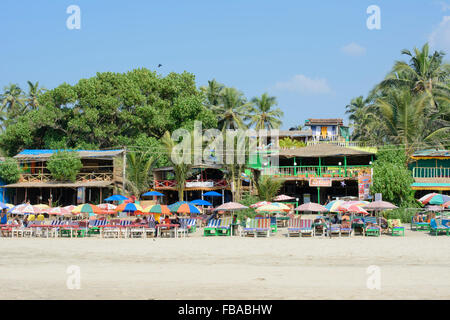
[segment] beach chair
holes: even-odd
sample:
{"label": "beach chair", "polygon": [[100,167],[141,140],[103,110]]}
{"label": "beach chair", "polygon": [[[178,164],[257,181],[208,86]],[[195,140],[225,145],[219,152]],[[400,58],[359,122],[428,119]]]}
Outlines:
{"label": "beach chair", "polygon": [[449,235],[449,232],[450,228],[441,224],[438,224],[435,219],[431,219],[430,222],[430,234],[438,235],[443,234]]}
{"label": "beach chair", "polygon": [[300,222],[300,236],[302,237],[307,236],[311,237],[314,236],[313,220],[311,219],[301,219]]}
{"label": "beach chair", "polygon": [[233,219],[232,217],[228,217],[227,218],[223,218],[219,219],[221,220],[219,225],[216,229],[216,235],[219,236],[230,236],[231,234],[231,224]]}
{"label": "beach chair", "polygon": [[366,236],[380,236],[381,234],[381,230],[380,226],[378,226],[376,219],[376,217],[365,217],[364,219],[365,229],[364,231]]}
{"label": "beach chair", "polygon": [[180,225],[177,229],[177,236],[187,237],[188,231],[187,219],[180,219]]}
{"label": "beach chair", "polygon": [[299,217],[291,217],[288,221],[288,225],[287,229],[288,231],[287,236],[289,237],[296,236],[300,237],[300,230],[301,218]]}
{"label": "beach chair", "polygon": [[340,232],[341,236],[345,236],[350,237],[352,235],[353,231],[352,225],[351,225],[350,221],[343,221],[340,226]]}
{"label": "beach chair", "polygon": [[214,236],[216,235],[217,227],[218,227],[220,223],[220,219],[210,219],[206,227],[204,227],[204,236]]}
{"label": "beach chair", "polygon": [[248,219],[246,222],[246,224],[241,233],[241,236],[249,236],[256,237],[256,230],[258,226],[258,223],[256,219]]}
{"label": "beach chair", "polygon": [[197,219],[195,218],[188,218],[186,221],[188,228],[189,233],[195,233],[197,228]]}
{"label": "beach chair", "polygon": [[329,231],[328,229],[329,234],[328,235],[332,237],[335,236],[341,237],[341,225],[339,224],[332,224],[330,227]]}
{"label": "beach chair", "polygon": [[258,218],[260,219],[256,219],[257,223],[257,226],[255,234],[256,234],[257,238],[258,236],[269,237],[271,233],[271,227],[270,218]]}
{"label": "beach chair", "polygon": [[316,236],[326,236],[327,228],[327,227],[326,223],[322,222],[320,217],[313,222],[314,234]]}
{"label": "beach chair", "polygon": [[414,215],[411,219],[411,230],[414,231],[430,231],[430,223],[426,222],[418,222],[414,221]]}
{"label": "beach chair", "polygon": [[401,223],[400,219],[388,219],[388,227],[389,233],[393,236],[404,236],[405,229],[402,225],[401,227]]}
{"label": "beach chair", "polygon": [[144,233],[145,233],[144,237],[147,238],[150,234],[152,237],[156,237],[157,233],[156,228],[156,223],[154,215],[150,216],[148,224],[144,229]]}

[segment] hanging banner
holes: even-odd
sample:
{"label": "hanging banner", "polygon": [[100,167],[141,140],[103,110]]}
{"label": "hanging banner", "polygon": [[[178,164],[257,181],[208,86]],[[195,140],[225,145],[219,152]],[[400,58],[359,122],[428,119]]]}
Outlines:
{"label": "hanging banner", "polygon": [[311,177],[310,177],[309,180],[309,186],[312,187],[331,187],[332,185],[332,179],[330,178]]}
{"label": "hanging banner", "polygon": [[370,187],[372,184],[372,177],[371,170],[369,169],[367,170],[363,170],[359,171],[358,176],[358,188],[359,200],[366,200],[371,198],[370,193]]}
{"label": "hanging banner", "polygon": [[187,188],[196,187],[203,187],[207,188],[214,187],[214,182],[212,181],[194,181],[190,182],[186,182],[186,186]]}
{"label": "hanging banner", "polygon": [[85,187],[78,187],[77,190],[77,204],[80,204],[85,203]]}

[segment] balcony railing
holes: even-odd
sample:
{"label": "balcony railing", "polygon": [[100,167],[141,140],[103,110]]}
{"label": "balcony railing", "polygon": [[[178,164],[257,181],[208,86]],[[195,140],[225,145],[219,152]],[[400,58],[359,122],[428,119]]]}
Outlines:
{"label": "balcony railing", "polygon": [[[196,188],[224,188],[228,186],[228,184],[226,180],[187,180],[185,186],[187,188],[191,188],[189,187]],[[162,188],[176,188],[177,184],[177,180],[154,180],[154,187],[155,189]]]}
{"label": "balcony railing", "polygon": [[294,178],[324,177],[347,178],[352,178],[357,177],[359,172],[363,169],[369,168],[369,165],[361,165],[357,166],[284,166],[264,168],[261,170],[261,174],[270,175],[274,177],[287,178],[291,177]]}
{"label": "balcony railing", "polygon": [[450,168],[424,167],[414,167],[413,170],[413,177],[416,178],[446,178],[450,179]]}
{"label": "balcony railing", "polygon": [[[81,173],[77,174],[76,179],[77,182],[96,181],[112,181],[114,176],[112,172],[106,173]],[[55,180],[50,173],[23,173],[20,177],[19,182],[54,182]]]}

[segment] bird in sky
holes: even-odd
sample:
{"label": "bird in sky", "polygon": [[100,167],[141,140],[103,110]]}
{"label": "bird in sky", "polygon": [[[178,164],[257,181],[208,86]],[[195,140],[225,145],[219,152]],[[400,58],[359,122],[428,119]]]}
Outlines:
{"label": "bird in sky", "polygon": [[158,68],[160,68],[162,65],[163,64],[158,64]]}

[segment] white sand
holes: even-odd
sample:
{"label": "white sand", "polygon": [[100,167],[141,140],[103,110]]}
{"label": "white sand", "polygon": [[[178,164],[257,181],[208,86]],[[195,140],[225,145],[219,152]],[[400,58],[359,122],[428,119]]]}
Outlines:
{"label": "white sand", "polygon": [[[383,236],[379,238],[285,238],[283,229],[275,238],[264,238],[215,237],[205,238],[199,236],[177,239],[99,239],[95,238],[75,239],[0,239],[0,299],[401,299],[450,299],[450,237],[444,236],[435,237],[425,233],[407,231],[406,238]],[[381,290],[368,290],[366,268],[371,265],[379,265],[381,273]],[[79,265],[81,273],[81,289],[73,290],[67,289],[67,268],[71,265]]]}

